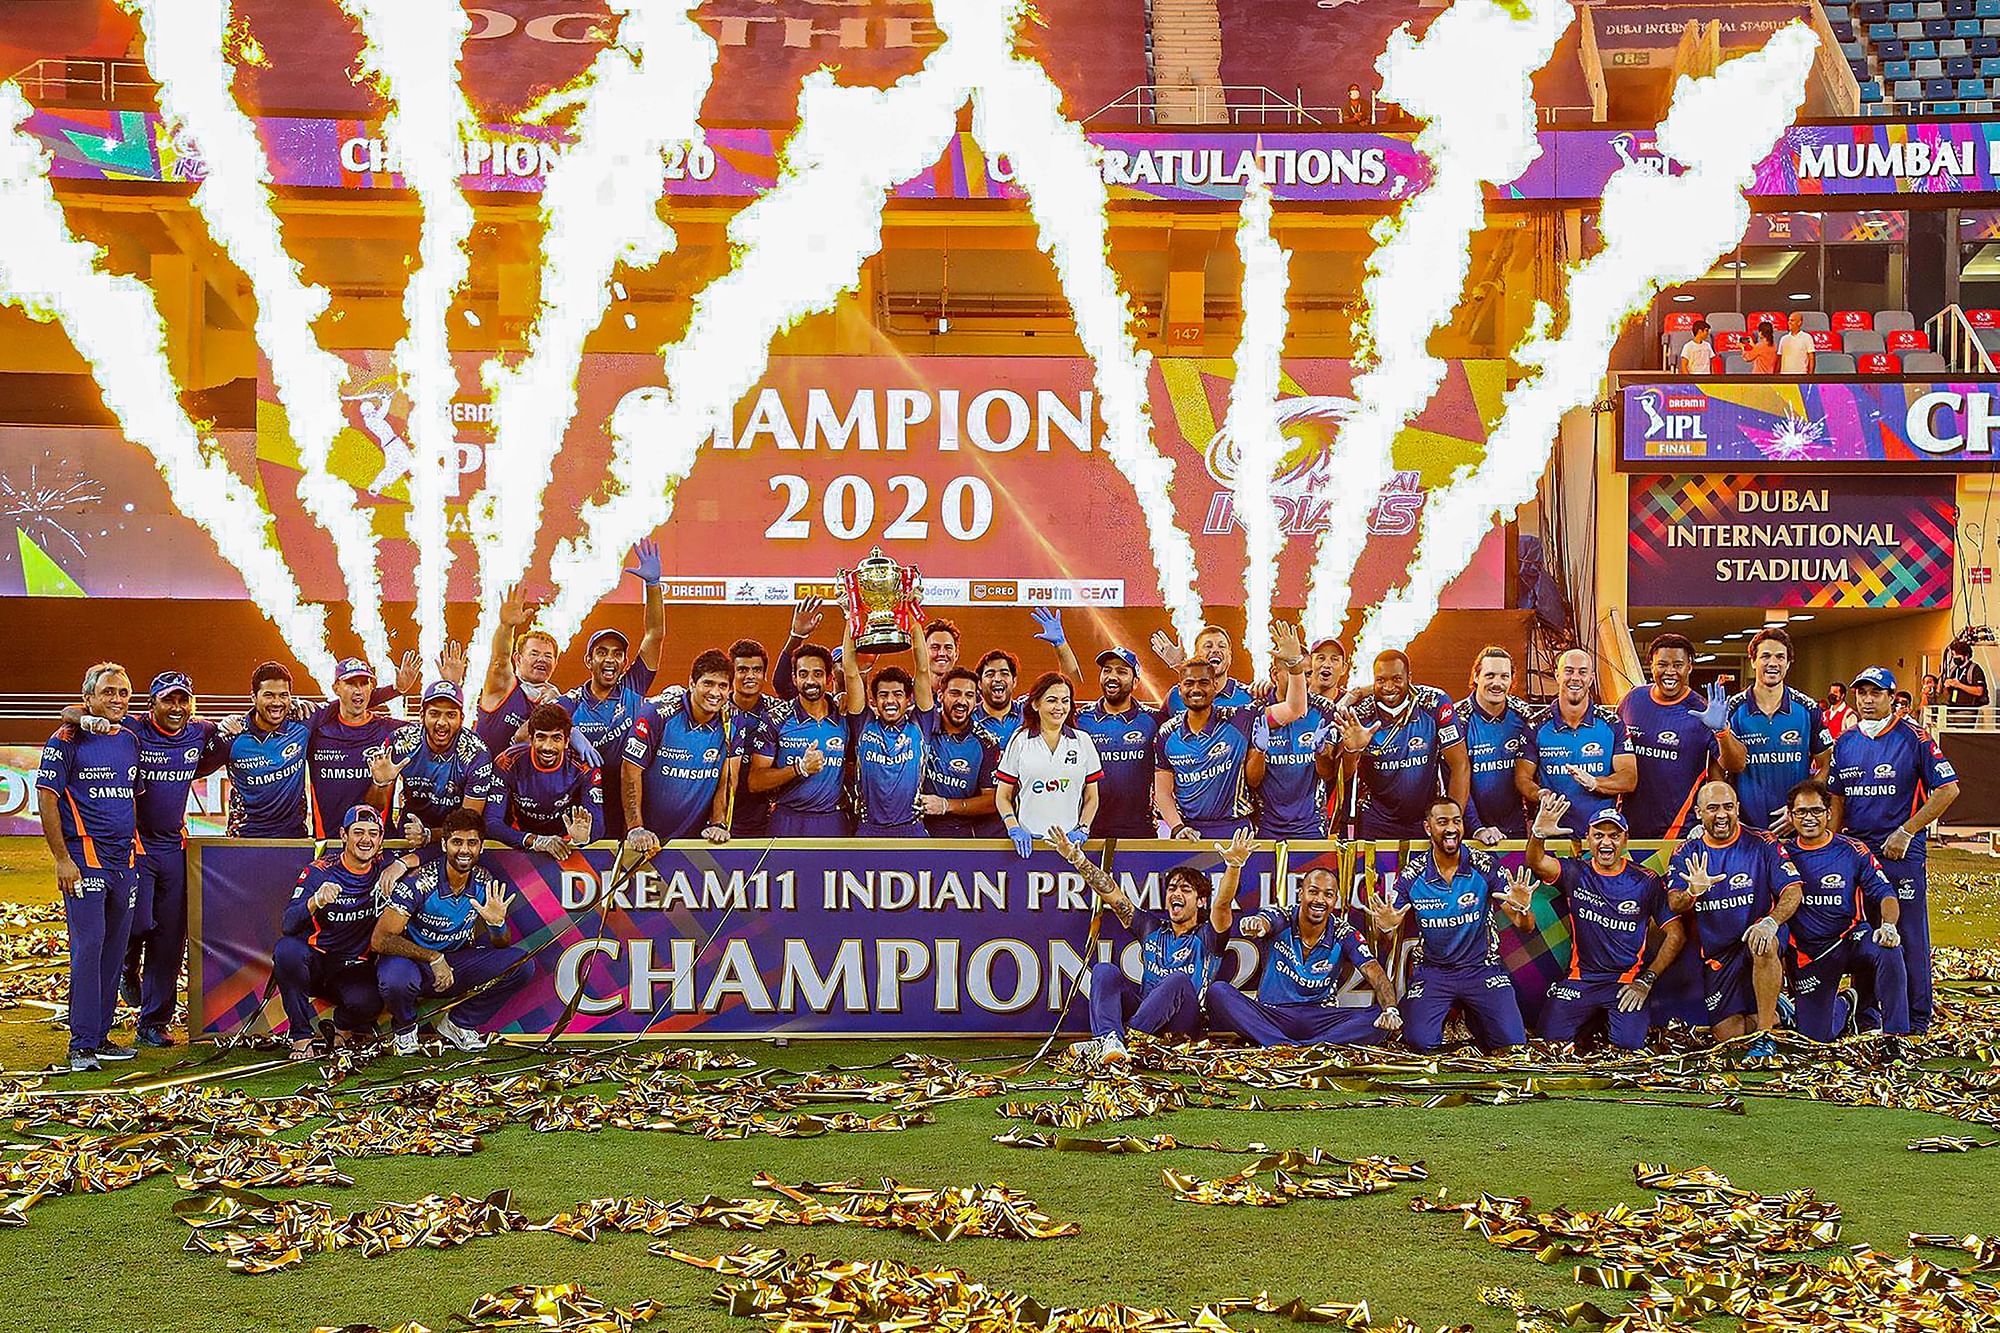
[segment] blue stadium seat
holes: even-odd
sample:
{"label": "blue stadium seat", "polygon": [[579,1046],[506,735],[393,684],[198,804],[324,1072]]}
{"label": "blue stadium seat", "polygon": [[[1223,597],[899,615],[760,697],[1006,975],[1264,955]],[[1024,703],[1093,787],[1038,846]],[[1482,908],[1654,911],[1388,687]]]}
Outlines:
{"label": "blue stadium seat", "polygon": [[1923,100],[1933,102],[1954,97],[1954,87],[1951,80],[1940,77],[1921,79]]}
{"label": "blue stadium seat", "polygon": [[[1887,18],[1888,5],[1886,0],[1856,0],[1850,9],[1853,16],[1864,21],[1881,21]],[[1987,2],[2000,6],[2000,0],[1987,0]],[[1995,13],[2000,15],[2000,7],[1996,7]]]}
{"label": "blue stadium seat", "polygon": [[1943,62],[1945,67],[1944,72],[1945,77],[1955,79],[1967,79],[1977,76],[1976,63],[1969,57],[1954,57]]}
{"label": "blue stadium seat", "polygon": [[1879,82],[1872,80],[1861,80],[1859,84],[1859,94],[1860,100],[1863,104],[1876,103],[1883,100],[1883,88]]}
{"label": "blue stadium seat", "polygon": [[1867,28],[1867,34],[1870,40],[1879,43],[1898,40],[1896,33],[1896,25],[1884,22],[1869,24]]}
{"label": "blue stadium seat", "polygon": [[1897,39],[1890,38],[1874,43],[1877,56],[1885,60],[1901,60],[1907,58],[1907,49],[1904,43]]}
{"label": "blue stadium seat", "polygon": [[1986,80],[1978,78],[1960,78],[1956,85],[1956,96],[1962,100],[1976,100],[1986,98],[1988,90]]}
{"label": "blue stadium seat", "polygon": [[1935,101],[1927,104],[1926,110],[1931,114],[1941,116],[1956,116],[1964,113],[1964,106],[1956,101]]}
{"label": "blue stadium seat", "polygon": [[1981,60],[1979,64],[1980,75],[1989,79],[2000,77],[2000,56],[1990,56]]}
{"label": "blue stadium seat", "polygon": [[2000,18],[2000,0],[1975,0],[1975,14],[1982,18],[1993,17]]}
{"label": "blue stadium seat", "polygon": [[1916,102],[1922,99],[1922,85],[1917,81],[1913,79],[1896,82],[1891,89],[1891,96],[1898,102]]}
{"label": "blue stadium seat", "polygon": [[1916,6],[1913,0],[1892,0],[1887,9],[1887,17],[1893,21],[1915,20],[1917,16]]}
{"label": "blue stadium seat", "polygon": [[1868,81],[1872,76],[1871,71],[1865,61],[1849,61],[1850,69],[1857,83]]}
{"label": "blue stadium seat", "polygon": [[1922,35],[1927,38],[1936,39],[1946,39],[1952,36],[1952,24],[1950,20],[1940,18],[1921,21],[1921,27]]}
{"label": "blue stadium seat", "polygon": [[1914,77],[1914,72],[1910,61],[1885,61],[1883,67],[1882,76],[1884,80],[1891,82],[1906,80]]}
{"label": "blue stadium seat", "polygon": [[1982,27],[1980,21],[1974,18],[1953,19],[1953,36],[1959,38],[1975,38],[1982,35]]}
{"label": "blue stadium seat", "polygon": [[1967,103],[1965,107],[1966,114],[1973,115],[1994,115],[1996,106],[1996,102],[1991,99]]}
{"label": "blue stadium seat", "polygon": [[1848,6],[1843,4],[1830,4],[1822,6],[1830,21],[1845,21],[1850,19],[1851,15]]}
{"label": "blue stadium seat", "polygon": [[1914,61],[1914,76],[1920,80],[1935,80],[1944,78],[1943,61],[1934,59]]}
{"label": "blue stadium seat", "polygon": [[1937,43],[1927,40],[1919,40],[1907,44],[1906,50],[1907,56],[1910,60],[1929,59],[1934,59],[1938,57]]}
{"label": "blue stadium seat", "polygon": [[1974,56],[1983,58],[2000,56],[2000,37],[1979,36],[1971,41],[1970,51]]}
{"label": "blue stadium seat", "polygon": [[1899,114],[1897,103],[1886,102],[1862,105],[1862,114],[1867,117],[1889,118]]}
{"label": "blue stadium seat", "polygon": [[1947,16],[1955,20],[1974,16],[1976,12],[1975,0],[1946,0],[1945,9]]}
{"label": "blue stadium seat", "polygon": [[1845,21],[1839,21],[1830,24],[1836,40],[1844,44],[1857,40],[1856,32],[1852,24]]}

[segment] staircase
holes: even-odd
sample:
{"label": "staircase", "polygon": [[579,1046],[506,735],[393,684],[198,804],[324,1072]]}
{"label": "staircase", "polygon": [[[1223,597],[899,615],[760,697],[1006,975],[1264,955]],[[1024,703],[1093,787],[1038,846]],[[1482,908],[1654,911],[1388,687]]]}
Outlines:
{"label": "staircase", "polygon": [[1226,123],[1229,118],[1220,70],[1222,43],[1217,0],[1150,0],[1153,80],[1156,100],[1155,118],[1159,124]]}

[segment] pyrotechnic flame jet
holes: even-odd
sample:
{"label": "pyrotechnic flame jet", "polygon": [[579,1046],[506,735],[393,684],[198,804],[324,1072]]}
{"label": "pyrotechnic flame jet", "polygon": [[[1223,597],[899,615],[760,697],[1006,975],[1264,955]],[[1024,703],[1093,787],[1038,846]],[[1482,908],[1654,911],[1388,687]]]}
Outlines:
{"label": "pyrotechnic flame jet", "polygon": [[434,663],[445,642],[445,603],[451,554],[446,509],[446,468],[457,447],[450,409],[458,385],[448,340],[447,316],[469,269],[468,245],[474,213],[460,186],[464,142],[474,134],[475,120],[462,88],[460,65],[470,18],[458,0],[338,0],[359,25],[364,41],[360,67],[377,82],[388,105],[382,134],[422,212],[417,261],[406,282],[403,306],[407,328],[393,355],[410,407],[407,426],[411,456],[409,479],[409,530],[416,546],[415,596],[421,659]]}
{"label": "pyrotechnic flame jet", "polygon": [[90,366],[94,380],[125,435],[152,454],[176,508],[202,526],[241,576],[251,599],[279,630],[291,652],[327,690],[333,683],[334,660],[326,644],[323,609],[305,605],[290,571],[273,541],[272,518],[253,489],[236,476],[212,441],[202,437],[181,404],[165,352],[166,328],[149,290],[136,279],[103,271],[101,249],[72,235],[47,176],[49,156],[22,128],[32,110],[15,84],[0,84],[0,253],[0,302],[17,306],[38,320],[56,320]]}
{"label": "pyrotechnic flame jet", "polygon": [[1755,167],[1799,113],[1817,38],[1797,22],[1777,32],[1761,50],[1728,61],[1708,78],[1680,80],[1657,139],[1661,154],[1684,167],[1680,175],[1661,175],[1644,163],[1620,168],[1605,188],[1600,217],[1604,249],[1570,270],[1566,286],[1567,321],[1560,337],[1549,337],[1549,312],[1544,308],[1512,359],[1533,370],[1505,396],[1503,413],[1478,464],[1460,472],[1428,502],[1408,582],[1372,611],[1359,638],[1355,660],[1365,668],[1381,649],[1406,646],[1434,618],[1443,589],[1465,566],[1494,523],[1533,497],[1564,413],[1592,401],[1619,331],[1663,286],[1694,280],[1740,241],[1750,219],[1744,193],[1753,183]]}
{"label": "pyrotechnic flame jet", "polygon": [[1225,428],[1236,449],[1235,511],[1245,528],[1246,645],[1258,678],[1268,677],[1272,664],[1271,611],[1283,541],[1278,508],[1273,501],[1273,485],[1287,446],[1279,420],[1280,361],[1288,318],[1286,304],[1291,256],[1272,236],[1272,196],[1260,169],[1248,184],[1236,237],[1243,269],[1241,297],[1242,320]]}
{"label": "pyrotechnic flame jet", "polygon": [[1346,617],[1354,572],[1368,536],[1368,517],[1393,470],[1392,442],[1441,387],[1447,365],[1427,349],[1430,337],[1448,322],[1469,277],[1472,234],[1484,224],[1484,189],[1516,180],[1540,154],[1531,78],[1549,59],[1575,14],[1571,0],[1459,0],[1418,38],[1399,28],[1376,63],[1385,96],[1426,122],[1415,144],[1431,165],[1430,181],[1375,231],[1379,246],[1369,259],[1363,287],[1366,314],[1354,330],[1363,369],[1352,384],[1357,405],[1337,440],[1335,468],[1342,481],[1317,546],[1307,601],[1308,640],[1336,635]]}
{"label": "pyrotechnic flame jet", "polygon": [[481,614],[468,681],[481,681],[505,589],[530,567],[555,456],[577,409],[577,379],[586,339],[602,320],[611,300],[614,268],[620,262],[647,268],[675,247],[675,235],[658,217],[668,148],[700,141],[699,113],[713,78],[718,47],[692,16],[699,0],[644,3],[616,0],[609,7],[621,17],[618,43],[599,52],[578,92],[572,142],[548,176],[541,201],[546,259],[540,279],[541,305],[522,360],[512,366],[489,361],[484,374],[494,402],[498,433],[486,463],[486,485],[469,512],[479,557]]}
{"label": "pyrotechnic flame jet", "polygon": [[225,44],[232,10],[228,0],[120,0],[141,24],[146,62],[159,87],[159,104],[173,135],[193,140],[205,169],[191,200],[213,237],[250,281],[256,305],[255,333],[298,452],[300,474],[296,492],[304,509],[329,535],[347,589],[353,627],[378,674],[386,680],[393,667],[383,615],[376,538],[350,487],[329,470],[330,447],[344,425],[339,395],[349,373],[343,360],[322,348],[313,326],[329,304],[326,289],[303,282],[298,265],[284,248],[272,198],[270,165],[253,125],[233,97]]}

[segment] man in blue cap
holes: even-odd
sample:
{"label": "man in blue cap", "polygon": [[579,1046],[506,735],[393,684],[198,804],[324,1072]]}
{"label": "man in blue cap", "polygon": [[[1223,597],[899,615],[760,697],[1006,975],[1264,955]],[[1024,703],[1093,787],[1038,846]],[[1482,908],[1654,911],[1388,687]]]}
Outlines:
{"label": "man in blue cap", "polygon": [[482,814],[494,784],[493,757],[465,725],[462,686],[451,680],[436,680],[424,689],[419,720],[401,728],[385,747],[369,756],[373,781],[367,803],[387,809],[390,790],[400,778],[401,792],[397,805],[404,839],[419,846],[434,840],[445,816],[459,808]]}
{"label": "man in blue cap", "polygon": [[341,850],[312,860],[301,873],[283,917],[282,934],[273,949],[272,972],[287,1017],[292,1059],[308,1059],[319,1053],[315,998],[332,1002],[336,1047],[356,1047],[372,1033],[382,1004],[374,958],[369,947],[377,916],[376,888],[385,828],[380,813],[368,804],[357,804],[347,811],[341,822]]}
{"label": "man in blue cap", "polygon": [[369,757],[401,729],[405,723],[376,710],[391,699],[420,689],[422,679],[417,655],[412,651],[402,658],[395,687],[377,688],[373,669],[360,657],[343,658],[336,667],[335,699],[310,713],[305,720],[311,734],[308,751],[308,776],[314,812],[314,837],[325,839],[336,835],[335,821],[354,805],[367,801],[374,783]]}
{"label": "man in blue cap", "polygon": [[[1073,721],[1074,728],[1090,737],[1100,759],[1099,802],[1090,830],[1093,838],[1152,838],[1159,832],[1152,804],[1155,773],[1154,742],[1165,713],[1163,709],[1137,700],[1138,658],[1130,649],[1115,645],[1102,650],[1095,658],[1100,684],[1100,698],[1077,706]],[[1082,680],[1080,666],[1064,632],[1059,611],[1049,608],[1035,611],[1039,637],[1055,647],[1059,669],[1073,680]]]}

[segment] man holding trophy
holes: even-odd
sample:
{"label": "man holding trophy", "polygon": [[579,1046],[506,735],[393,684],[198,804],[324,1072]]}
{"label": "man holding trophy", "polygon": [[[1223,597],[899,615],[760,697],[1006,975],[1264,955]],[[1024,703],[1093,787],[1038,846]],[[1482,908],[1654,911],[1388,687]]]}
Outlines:
{"label": "man holding trophy", "polygon": [[865,684],[859,656],[910,652],[916,627],[922,623],[920,576],[915,569],[900,566],[876,548],[853,570],[840,570],[844,615],[841,665],[856,818],[855,836],[866,838],[928,837],[920,802],[926,742],[916,714],[932,705],[928,672],[917,677],[901,665],[880,666]]}

